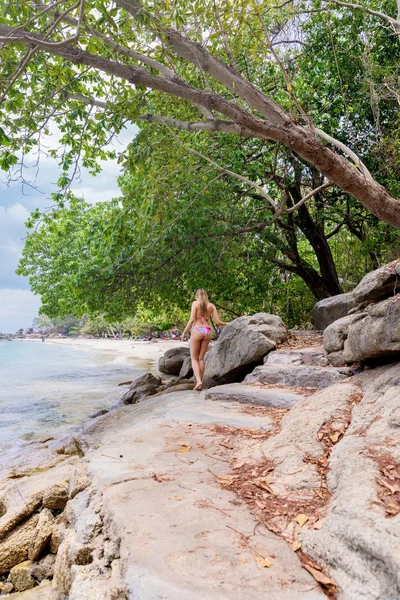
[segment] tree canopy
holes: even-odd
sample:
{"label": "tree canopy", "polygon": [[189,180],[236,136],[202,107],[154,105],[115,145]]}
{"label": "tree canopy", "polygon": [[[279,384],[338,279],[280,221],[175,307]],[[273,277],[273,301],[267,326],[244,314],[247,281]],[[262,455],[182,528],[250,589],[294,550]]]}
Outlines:
{"label": "tree canopy", "polygon": [[[53,122],[60,128],[62,148],[52,151],[61,161],[60,191],[55,195],[56,209],[47,215],[34,214],[31,224],[38,229],[29,236],[19,272],[31,276],[33,289],[43,295],[45,311],[55,315],[101,310],[124,314],[144,298],[181,303],[196,285],[208,285],[231,309],[248,310],[269,304],[276,290],[281,291],[291,283],[310,305],[314,299],[341,292],[393,250],[400,224],[398,173],[399,118],[398,63],[400,51],[395,1],[380,0],[363,6],[334,0],[290,1],[277,6],[270,1],[200,2],[118,0],[110,5],[82,1],[76,4],[55,2],[33,7],[28,2],[8,3],[0,12],[1,100],[0,133],[3,146],[0,163],[5,170],[19,163],[18,149],[27,152],[40,147],[41,136]],[[93,208],[67,194],[79,161],[96,173],[98,159],[115,155],[105,149],[110,138],[130,123],[139,123],[140,133],[122,154],[121,199]],[[342,254],[347,247],[358,257],[350,269]]]}

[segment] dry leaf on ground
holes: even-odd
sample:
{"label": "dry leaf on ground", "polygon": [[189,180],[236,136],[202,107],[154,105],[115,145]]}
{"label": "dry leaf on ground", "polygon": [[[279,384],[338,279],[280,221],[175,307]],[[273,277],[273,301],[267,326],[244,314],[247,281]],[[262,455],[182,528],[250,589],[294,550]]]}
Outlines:
{"label": "dry leaf on ground", "polygon": [[301,548],[301,542],[297,540],[295,541],[293,541],[291,545],[291,549],[295,552]]}
{"label": "dry leaf on ground", "polygon": [[185,452],[190,451],[192,447],[189,445],[185,444],[181,444],[180,447],[179,452]]}
{"label": "dry leaf on ground", "polygon": [[301,565],[312,575],[317,582],[323,585],[331,585],[335,586],[334,582],[327,576],[320,571],[306,564]]}
{"label": "dry leaf on ground", "polygon": [[296,521],[300,526],[301,527],[309,520],[309,516],[308,516],[304,514],[298,514],[295,519]]}
{"label": "dry leaf on ground", "polygon": [[256,563],[260,566],[264,568],[269,568],[271,567],[273,563],[269,560],[257,553],[258,552],[253,551],[253,556],[255,557]]}

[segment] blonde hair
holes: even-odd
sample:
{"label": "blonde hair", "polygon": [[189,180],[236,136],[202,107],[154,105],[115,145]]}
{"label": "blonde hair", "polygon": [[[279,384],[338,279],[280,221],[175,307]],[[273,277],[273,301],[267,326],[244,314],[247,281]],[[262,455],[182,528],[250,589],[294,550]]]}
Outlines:
{"label": "blonde hair", "polygon": [[209,302],[207,293],[203,288],[199,288],[196,292],[195,297],[199,302],[199,306],[201,315],[204,316],[206,315],[208,307],[208,302]]}

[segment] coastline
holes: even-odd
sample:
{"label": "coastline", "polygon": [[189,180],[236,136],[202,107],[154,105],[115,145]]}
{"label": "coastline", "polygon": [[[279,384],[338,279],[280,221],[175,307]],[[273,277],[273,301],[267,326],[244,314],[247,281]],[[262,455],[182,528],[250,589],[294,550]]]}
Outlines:
{"label": "coastline", "polygon": [[[151,368],[150,363],[154,363],[154,367],[157,371],[158,359],[169,349],[181,346],[187,346],[189,342],[183,342],[180,340],[160,340],[152,342],[146,341],[124,340],[120,340],[97,338],[50,338],[45,341],[46,344],[57,344],[70,346],[79,348],[81,350],[93,351],[113,354],[115,359],[119,361],[145,361],[149,364],[147,366]],[[42,343],[40,339],[23,339],[20,341]]]}

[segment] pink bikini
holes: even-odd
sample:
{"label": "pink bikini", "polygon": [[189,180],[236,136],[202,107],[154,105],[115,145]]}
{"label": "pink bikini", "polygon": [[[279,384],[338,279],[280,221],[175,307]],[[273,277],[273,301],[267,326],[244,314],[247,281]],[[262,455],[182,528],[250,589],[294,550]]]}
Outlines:
{"label": "pink bikini", "polygon": [[195,327],[195,329],[204,335],[209,335],[211,332],[211,328],[207,325],[206,324],[207,322],[203,315],[201,318],[202,326],[200,327]]}

